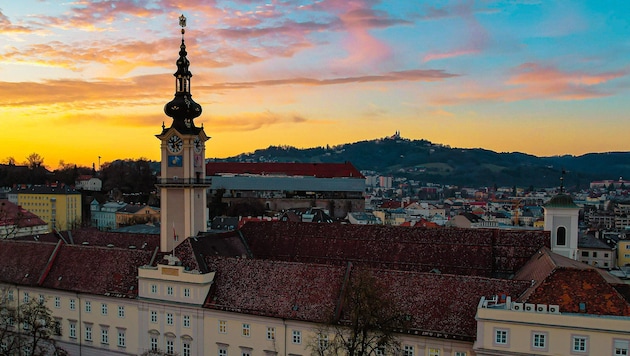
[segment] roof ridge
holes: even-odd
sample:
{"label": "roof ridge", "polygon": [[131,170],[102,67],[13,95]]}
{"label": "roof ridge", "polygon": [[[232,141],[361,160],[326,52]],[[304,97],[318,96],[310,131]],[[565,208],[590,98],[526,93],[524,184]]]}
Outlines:
{"label": "roof ridge", "polygon": [[38,280],[37,285],[41,286],[48,275],[57,256],[62,244],[64,244],[63,240],[60,239],[57,243],[54,249],[49,258],[45,268],[44,269]]}

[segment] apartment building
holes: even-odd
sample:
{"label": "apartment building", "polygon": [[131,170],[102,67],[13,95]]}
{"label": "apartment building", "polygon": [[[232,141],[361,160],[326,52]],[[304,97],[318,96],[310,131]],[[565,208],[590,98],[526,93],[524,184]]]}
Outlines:
{"label": "apartment building", "polygon": [[14,188],[11,192],[8,193],[9,200],[13,203],[21,206],[39,217],[48,224],[47,233],[53,230],[64,231],[69,230],[80,226],[82,214],[81,193],[68,186],[62,185],[48,185],[46,186],[35,186]]}

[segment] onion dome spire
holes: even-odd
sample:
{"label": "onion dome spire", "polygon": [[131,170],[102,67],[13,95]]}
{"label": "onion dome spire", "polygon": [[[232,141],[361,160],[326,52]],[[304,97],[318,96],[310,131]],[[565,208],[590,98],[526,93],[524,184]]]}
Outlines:
{"label": "onion dome spire", "polygon": [[179,18],[179,23],[181,27],[182,39],[179,53],[179,57],[176,63],[178,69],[174,74],[176,81],[176,90],[174,99],[165,105],[164,110],[165,114],[173,119],[172,127],[183,133],[192,133],[196,134],[200,129],[195,127],[193,120],[197,117],[201,115],[202,109],[200,105],[193,101],[190,91],[191,87],[190,85],[192,74],[189,69],[190,62],[187,58],[186,48],[184,38],[186,22],[186,17],[182,14]]}

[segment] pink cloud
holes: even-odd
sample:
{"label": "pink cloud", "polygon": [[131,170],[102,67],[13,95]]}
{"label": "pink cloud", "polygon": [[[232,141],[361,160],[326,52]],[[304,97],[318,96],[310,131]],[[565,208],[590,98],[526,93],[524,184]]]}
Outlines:
{"label": "pink cloud", "polygon": [[13,24],[6,15],[4,15],[0,8],[0,33],[6,34],[9,33],[27,33],[34,32],[34,29],[27,26]]}
{"label": "pink cloud", "polygon": [[552,66],[546,66],[534,63],[525,63],[512,70],[509,77],[502,86],[485,86],[478,83],[470,83],[459,85],[457,92],[449,91],[447,95],[438,95],[429,100],[435,105],[456,105],[473,102],[509,102],[536,99],[551,100],[584,100],[613,95],[616,93],[602,89],[603,85],[613,80],[627,76],[627,71],[617,71],[600,73],[580,71],[564,71]]}
{"label": "pink cloud", "polygon": [[514,85],[519,87],[519,92],[526,96],[545,98],[554,98],[562,100],[583,99],[611,95],[602,91],[597,86],[624,76],[628,73],[621,71],[598,73],[589,73],[581,71],[572,71],[574,72],[563,71],[551,66],[544,66],[534,63],[526,63],[514,69],[512,77],[506,82],[509,85]]}

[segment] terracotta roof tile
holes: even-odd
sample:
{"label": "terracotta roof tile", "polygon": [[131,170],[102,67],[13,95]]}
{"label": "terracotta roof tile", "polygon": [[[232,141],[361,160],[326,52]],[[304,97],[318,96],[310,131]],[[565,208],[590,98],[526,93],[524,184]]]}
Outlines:
{"label": "terracotta roof tile", "polygon": [[482,276],[508,276],[514,273],[541,247],[548,241],[548,234],[539,232],[521,233],[484,229],[462,229],[452,228],[434,229],[418,228],[412,229],[400,227],[373,225],[360,226],[337,224],[317,224],[282,222],[247,223],[240,229],[255,258],[312,263],[322,263],[342,265],[349,261],[356,264],[376,268],[406,270],[428,272],[436,268],[443,273]]}
{"label": "terracotta roof tile", "polygon": [[559,304],[561,312],[581,313],[580,304],[584,302],[585,312],[589,314],[604,315],[630,316],[630,306],[614,287],[604,279],[598,271],[591,269],[584,270],[572,268],[565,268],[561,267],[554,270],[531,294],[525,301],[529,303],[540,304]]}
{"label": "terracotta roof tile", "polygon": [[42,286],[48,288],[101,295],[108,295],[116,297],[135,297],[138,291],[137,272],[138,267],[149,264],[154,251],[142,250],[135,250],[100,247],[69,245],[64,244],[58,254],[55,261]]}
{"label": "terracotta roof tile", "polygon": [[216,270],[215,283],[216,288],[209,294],[205,307],[213,309],[236,311],[248,314],[262,315],[297,320],[306,320],[318,322],[327,321],[334,310],[343,279],[345,268],[340,266],[334,266],[294,263],[277,261],[215,257],[206,259],[212,270]]}
{"label": "terracotta roof tile", "polygon": [[39,278],[47,265],[48,260],[55,248],[55,243],[48,243],[30,242],[6,240],[0,240],[0,261],[2,261],[0,276],[0,281],[8,283],[30,286],[36,286]]}

